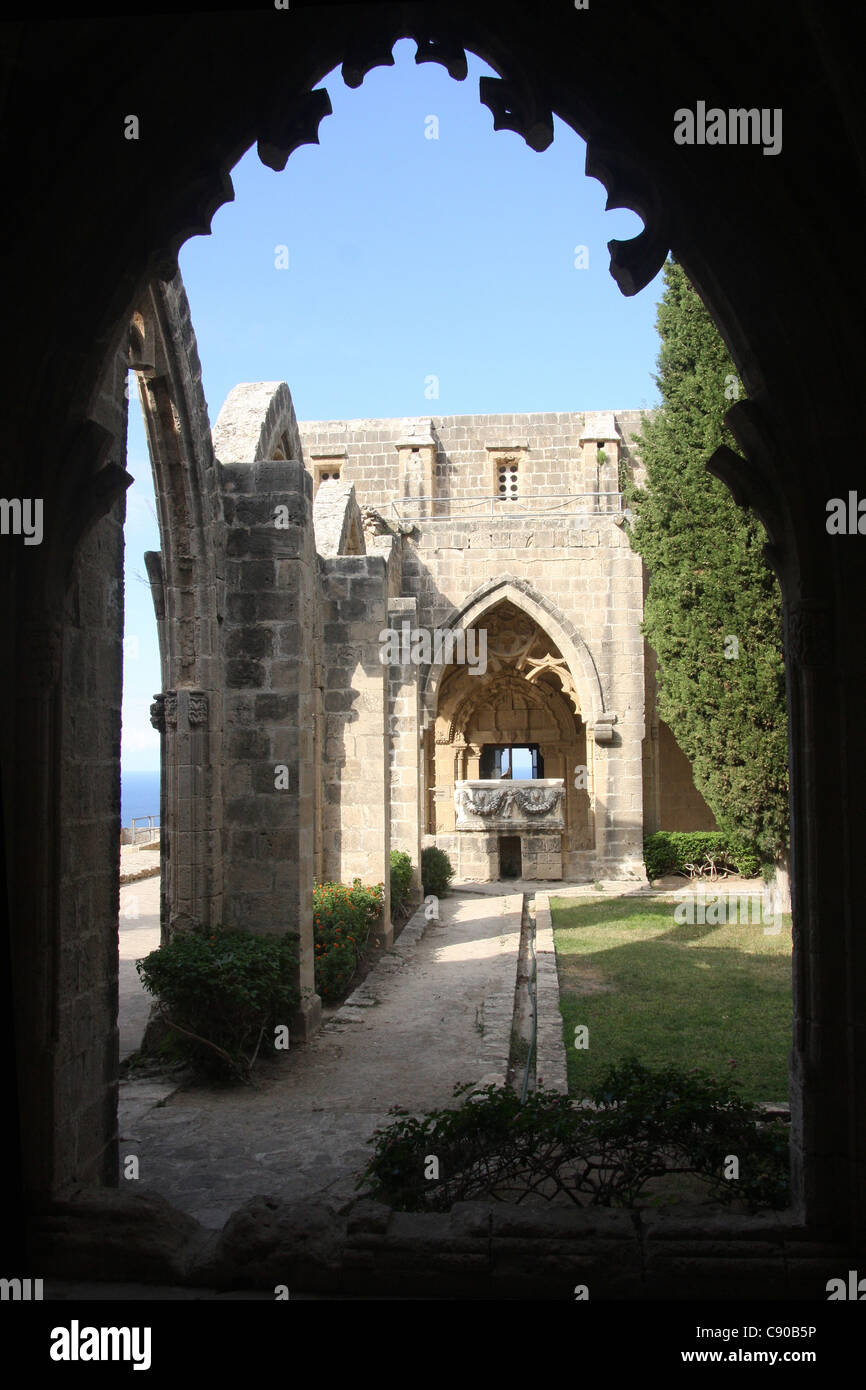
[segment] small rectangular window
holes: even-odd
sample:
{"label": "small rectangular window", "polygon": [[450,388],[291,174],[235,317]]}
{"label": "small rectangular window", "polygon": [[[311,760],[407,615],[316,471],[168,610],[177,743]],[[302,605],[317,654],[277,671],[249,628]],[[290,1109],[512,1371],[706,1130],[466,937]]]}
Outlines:
{"label": "small rectangular window", "polygon": [[340,465],[337,463],[329,463],[316,465],[315,470],[315,489],[316,493],[321,483],[328,481],[340,479]]}
{"label": "small rectangular window", "polygon": [[516,460],[510,459],[503,459],[498,462],[496,471],[497,493],[499,500],[507,501],[516,500],[518,496],[518,464]]}

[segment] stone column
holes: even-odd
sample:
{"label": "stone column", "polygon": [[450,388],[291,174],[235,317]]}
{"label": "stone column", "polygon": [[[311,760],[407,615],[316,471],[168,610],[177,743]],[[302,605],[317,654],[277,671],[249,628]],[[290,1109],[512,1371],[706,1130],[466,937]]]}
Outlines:
{"label": "stone column", "polygon": [[[618,491],[619,436],[613,412],[590,412],[586,415],[584,428],[579,438],[582,449],[582,470],[584,481],[584,490],[599,493],[609,493]],[[605,512],[617,510],[615,497],[596,497],[594,511]],[[599,461],[599,455],[603,450],[603,461]]]}
{"label": "stone column", "polygon": [[167,748],[165,710],[165,701],[167,692],[159,692],[154,694],[150,710],[150,722],[160,737],[160,946],[166,945],[169,938],[170,905],[169,888],[170,864],[170,836],[167,805]]}
{"label": "stone column", "polygon": [[480,766],[482,751],[481,745],[467,745],[465,750],[466,762],[466,771],[464,780],[478,780],[480,777]]}
{"label": "stone column", "polygon": [[380,635],[388,626],[387,569],[381,555],[320,557],[324,652],[325,775],[323,820],[326,877],[348,883],[356,876],[367,884],[384,883],[385,904],[382,930],[387,945],[394,939],[390,918],[390,785],[388,711],[389,701],[388,666],[382,664]]}
{"label": "stone column", "polygon": [[[406,665],[392,664],[388,670],[389,687],[390,767],[391,797],[390,801],[391,849],[408,853],[413,865],[412,892],[416,902],[421,894],[420,861],[422,824],[421,815],[423,788],[423,752],[420,742],[420,703],[419,666],[408,662]],[[414,625],[417,615],[417,600],[413,598],[391,598],[388,603],[388,627],[400,632],[402,622],[407,620]]]}
{"label": "stone column", "polygon": [[411,425],[407,434],[395,443],[398,454],[398,482],[397,501],[403,496],[424,499],[412,509],[412,519],[440,515],[435,509],[435,464],[437,452],[437,444],[433,434],[432,420],[428,419]]}
{"label": "stone column", "polygon": [[262,933],[297,933],[301,1003],[292,1028],[305,1038],[319,1025],[322,1004],[315,993],[312,900],[314,869],[313,664],[311,647],[316,629],[316,561],[312,522],[312,481],[300,461],[269,461],[220,467],[227,530],[226,615],[222,628],[224,647],[224,922]]}

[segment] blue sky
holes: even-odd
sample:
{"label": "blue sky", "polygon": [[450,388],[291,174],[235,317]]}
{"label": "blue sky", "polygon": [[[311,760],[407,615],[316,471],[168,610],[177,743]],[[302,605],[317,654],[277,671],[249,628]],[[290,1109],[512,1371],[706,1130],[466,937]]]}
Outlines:
{"label": "blue sky", "polygon": [[[337,70],[323,81],[335,110],[319,126],[320,144],[300,147],[279,175],[261,164],[253,147],[232,171],[236,199],[215,213],[211,236],[193,238],[181,249],[180,266],[192,310],[212,426],[230,389],[240,381],[286,380],[300,420],[482,413],[653,408],[659,401],[653,378],[658,347],[654,321],[662,276],[633,299],[624,298],[609,275],[607,241],[635,236],[643,224],[626,209],[604,213],[605,190],[584,174],[585,144],[555,117],[554,142],[539,155],[512,131],[494,132],[491,112],[479,100],[477,78],[492,71],[470,55],[468,78],[458,84],[438,64],[415,64],[412,40],[395,45],[395,67],[373,69],[359,89],[348,89]],[[149,704],[160,683],[156,626],[142,556],[160,546],[148,456],[135,391],[131,389],[128,469],[136,481],[127,494],[126,622],[122,760],[124,771],[157,769],[160,746],[149,722]],[[431,376],[438,379],[438,398],[429,396]]]}

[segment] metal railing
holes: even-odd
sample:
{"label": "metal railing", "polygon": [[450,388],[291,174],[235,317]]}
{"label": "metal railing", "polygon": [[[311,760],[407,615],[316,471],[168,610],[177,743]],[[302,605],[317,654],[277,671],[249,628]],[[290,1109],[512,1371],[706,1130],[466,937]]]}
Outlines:
{"label": "metal railing", "polygon": [[[132,818],[130,823],[133,835],[132,844],[152,841],[156,835],[158,839],[160,827],[160,816],[158,814],[135,817]],[[149,833],[149,841],[138,841],[137,834],[145,832],[137,832],[136,827],[139,822],[146,822],[146,829]]]}
{"label": "metal railing", "polygon": [[[614,514],[622,514],[623,493],[617,491],[509,497],[503,495],[473,498],[421,497],[405,497],[390,500],[390,518],[395,521],[428,520],[445,519],[450,521],[491,518],[501,520],[548,517],[552,518]],[[386,504],[380,504],[376,510],[383,511]]]}

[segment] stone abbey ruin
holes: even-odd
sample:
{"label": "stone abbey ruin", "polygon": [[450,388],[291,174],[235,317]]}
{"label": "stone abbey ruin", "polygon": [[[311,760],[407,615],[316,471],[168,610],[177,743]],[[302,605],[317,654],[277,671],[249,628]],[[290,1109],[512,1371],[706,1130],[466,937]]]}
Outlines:
{"label": "stone abbey ruin", "polygon": [[[672,250],[720,329],[747,393],[726,414],[737,448],[718,450],[708,466],[763,522],[783,604],[789,739],[794,1012],[790,1057],[792,1211],[764,1222],[721,1216],[711,1230],[660,1213],[635,1259],[666,1269],[670,1296],[738,1296],[751,1269],[753,1291],[815,1298],[866,1249],[866,943],[862,882],[866,553],[861,535],[827,532],[827,499],[865,490],[850,425],[866,373],[864,284],[856,254],[864,221],[866,129],[858,53],[845,7],[794,4],[525,6],[512,0],[306,5],[226,13],[21,20],[4,50],[7,315],[16,328],[5,363],[0,496],[44,500],[42,544],[2,538],[2,908],[7,970],[2,1054],[9,1066],[9,1269],[44,1277],[66,1262],[114,1278],[133,1267],[141,1222],[171,1223],[119,1184],[117,986],[126,384],[131,359],[152,402],[163,549],[150,574],[160,608],[165,669],[155,717],[171,746],[165,795],[174,827],[166,913],[210,916],[266,910],[270,896],[303,924],[317,853],[317,821],[341,827],[341,874],[365,851],[352,814],[362,802],[365,829],[443,837],[489,874],[497,870],[484,786],[456,804],[447,788],[488,781],[490,749],[529,745],[563,796],[492,808],[515,824],[510,853],[571,875],[600,855],[625,869],[666,795],[692,795],[661,730],[653,741],[651,681],[616,650],[639,617],[607,611],[610,594],[639,593],[638,569],[614,516],[599,510],[557,522],[536,516],[485,528],[509,543],[509,558],[474,562],[482,518],[458,518],[456,478],[435,472],[449,422],[419,417],[374,442],[295,432],[287,396],[251,403],[248,436],[209,444],[188,318],[176,278],[178,250],[232,194],[230,170],[254,143],[267,167],[280,171],[331,108],[322,82],[336,67],[353,87],[404,38],[461,81],[470,50],[495,71],[479,92],[494,120],[541,151],[554,137],[554,114],[587,141],[586,171],[644,222],[640,235],[610,244],[610,274],[626,296],[643,292]],[[407,622],[447,623],[490,628],[490,677],[433,668],[385,686],[377,634]],[[697,105],[784,111],[782,149],[676,143],[674,112]],[[489,498],[495,470],[532,467],[535,422],[501,421],[472,439]],[[377,453],[399,458],[401,495],[448,499],[452,520],[391,512],[375,479]],[[603,493],[583,423],[566,431],[572,476],[555,491]],[[581,573],[608,565],[625,571],[582,615]],[[530,530],[565,534],[564,558],[516,544]],[[571,1228],[613,1269],[617,1250],[576,1215]],[[563,830],[535,836],[520,820],[563,810]],[[467,575],[435,538],[464,536]],[[629,422],[618,421],[603,453],[629,449]],[[341,771],[341,794],[312,774],[318,761]],[[496,1234],[483,1236],[482,1268],[496,1270]],[[383,772],[393,738],[395,775],[365,777],[368,758]],[[332,715],[347,737],[318,751]],[[140,116],[141,139],[123,138],[127,113]],[[534,1235],[536,1253],[562,1239],[554,1230]],[[51,1257],[31,1267],[40,1232]],[[286,791],[274,788],[275,765],[288,768]],[[579,763],[588,766],[587,788],[573,786]],[[268,527],[277,506],[290,524]]]}
{"label": "stone abbey ruin", "polygon": [[[423,844],[446,850],[460,879],[571,880],[643,878],[642,836],[657,829],[704,829],[715,825],[673,737],[654,711],[653,659],[640,634],[644,572],[625,535],[621,481],[641,474],[632,449],[640,412],[488,416],[297,423],[285,383],[241,384],[229,394],[211,434],[186,298],[179,277],[167,286],[153,285],[133,319],[131,346],[159,495],[162,551],[146,556],[159,626],[163,685],[151,712],[162,737],[162,935],[195,922],[282,932],[299,924],[306,1031],[321,1006],[312,988],[312,881],[387,883],[390,849],[405,850],[417,869]],[[534,768],[505,786],[498,780],[513,748],[534,753]]]}

